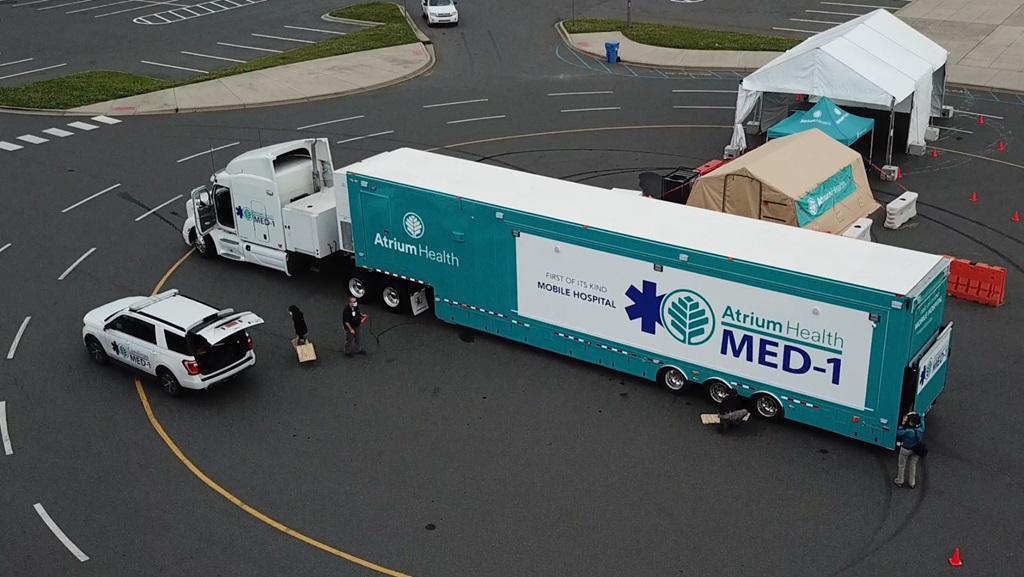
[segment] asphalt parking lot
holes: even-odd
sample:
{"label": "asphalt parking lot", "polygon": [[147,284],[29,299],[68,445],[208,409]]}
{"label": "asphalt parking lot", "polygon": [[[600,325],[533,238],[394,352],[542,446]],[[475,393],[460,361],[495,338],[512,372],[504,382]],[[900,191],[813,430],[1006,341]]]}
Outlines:
{"label": "asphalt parking lot", "polygon": [[0,13],[5,31],[0,50],[0,86],[14,86],[90,70],[113,70],[169,80],[181,80],[283,52],[360,29],[352,25],[324,21],[319,17],[341,6],[309,1],[283,2],[275,0],[218,0],[200,3],[158,2],[135,0],[19,0],[0,2]]}
{"label": "asphalt parking lot", "polygon": [[[343,302],[338,281],[328,275],[294,278],[221,260],[188,259],[167,284],[219,304],[258,311],[269,322],[255,331],[259,367],[228,386],[174,401],[149,382],[143,386],[156,418],[176,446],[206,478],[270,519],[346,553],[413,575],[666,574],[795,575],[933,575],[944,569],[952,547],[964,547],[968,566],[1012,573],[1021,534],[1012,529],[1023,509],[1019,439],[1005,432],[1024,405],[1010,384],[1018,370],[1024,252],[1018,223],[1010,221],[1024,155],[1019,143],[1021,101],[989,93],[956,93],[949,99],[962,113],[945,122],[938,158],[902,158],[904,177],[898,184],[872,181],[883,204],[907,187],[922,194],[918,219],[901,230],[873,229],[877,240],[1008,267],[1008,303],[997,310],[950,299],[948,316],[956,328],[949,384],[928,422],[931,451],[917,492],[893,489],[894,455],[807,427],[753,422],[734,436],[720,438],[698,422],[708,403],[564,358],[477,334],[474,339],[428,316],[400,318],[370,304],[369,358],[344,359],[336,323]],[[14,272],[0,315],[5,342],[32,316],[14,358],[0,365],[15,446],[14,479],[0,501],[17,529],[0,539],[0,556],[16,567],[102,575],[138,575],[163,569],[205,575],[221,573],[279,574],[300,566],[307,575],[368,575],[370,571],[286,535],[224,498],[182,464],[152,429],[127,374],[90,365],[77,338],[82,311],[125,294],[146,294],[186,249],[179,235],[184,194],[243,149],[306,136],[329,136],[337,166],[395,146],[432,147],[479,140],[446,152],[602,186],[636,187],[637,172],[700,164],[719,155],[728,135],[734,78],[670,79],[588,70],[586,76],[502,86],[468,85],[439,90],[431,77],[353,98],[262,110],[136,118],[35,145],[15,138],[65,125],[65,119],[20,117],[4,140],[25,146],[0,155],[9,191],[45,190],[27,211],[2,211],[0,267]],[[288,304],[304,308],[321,358],[310,367],[296,364],[289,342]],[[65,551],[30,507],[38,501],[91,561],[83,565]],[[98,513],[119,521],[96,526]],[[96,248],[60,281],[71,263]]]}

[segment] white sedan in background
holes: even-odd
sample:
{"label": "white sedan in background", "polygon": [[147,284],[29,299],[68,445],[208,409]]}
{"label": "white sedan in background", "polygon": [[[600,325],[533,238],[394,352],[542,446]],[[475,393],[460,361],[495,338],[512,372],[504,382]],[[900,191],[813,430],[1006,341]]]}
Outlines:
{"label": "white sedan in background", "polygon": [[433,26],[437,24],[448,24],[457,25],[459,17],[456,5],[456,0],[421,0],[422,15],[423,19],[427,21],[428,26]]}

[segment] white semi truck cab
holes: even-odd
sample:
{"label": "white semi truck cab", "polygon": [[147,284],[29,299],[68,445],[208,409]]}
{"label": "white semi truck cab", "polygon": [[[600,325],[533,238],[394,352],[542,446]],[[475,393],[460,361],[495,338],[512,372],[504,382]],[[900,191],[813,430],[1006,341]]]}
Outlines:
{"label": "white semi truck cab", "polygon": [[424,285],[384,273],[355,267],[351,215],[345,168],[335,171],[327,138],[292,141],[263,147],[241,154],[211,176],[210,184],[193,189],[186,203],[186,219],[182,231],[183,239],[205,257],[219,256],[235,261],[256,264],[292,275],[309,268],[318,269],[325,258],[337,259],[346,274],[347,288],[352,295],[367,301],[378,295],[388,308],[408,310],[417,315],[430,307]]}

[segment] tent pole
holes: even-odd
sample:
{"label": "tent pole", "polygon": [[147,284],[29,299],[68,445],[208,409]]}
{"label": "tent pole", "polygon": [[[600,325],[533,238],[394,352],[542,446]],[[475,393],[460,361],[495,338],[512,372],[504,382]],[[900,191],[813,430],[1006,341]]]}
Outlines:
{"label": "tent pole", "polygon": [[892,152],[894,136],[895,105],[895,99],[893,99],[893,103],[890,112],[890,122],[887,142],[886,159],[886,165],[891,165],[892,161]]}
{"label": "tent pole", "polygon": [[874,128],[872,128],[870,132],[870,136],[869,153],[868,163],[869,167],[873,164],[873,148],[874,140],[873,136],[874,132]]}

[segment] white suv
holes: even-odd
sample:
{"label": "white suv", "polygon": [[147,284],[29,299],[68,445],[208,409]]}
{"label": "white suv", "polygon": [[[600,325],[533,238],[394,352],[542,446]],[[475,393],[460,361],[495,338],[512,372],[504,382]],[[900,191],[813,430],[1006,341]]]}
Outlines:
{"label": "white suv", "polygon": [[186,389],[203,389],[226,380],[256,363],[252,341],[245,329],[264,323],[261,318],[250,312],[237,313],[230,309],[219,310],[199,301],[179,294],[176,288],[148,298],[139,296],[123,298],[92,310],[83,317],[83,340],[92,359],[99,364],[105,364],[112,358],[130,367],[156,377],[171,396],[178,396]]}
{"label": "white suv", "polygon": [[447,24],[458,25],[459,17],[458,11],[455,5],[457,4],[456,0],[421,0],[422,18],[427,21],[428,26],[432,26],[436,24]]}

